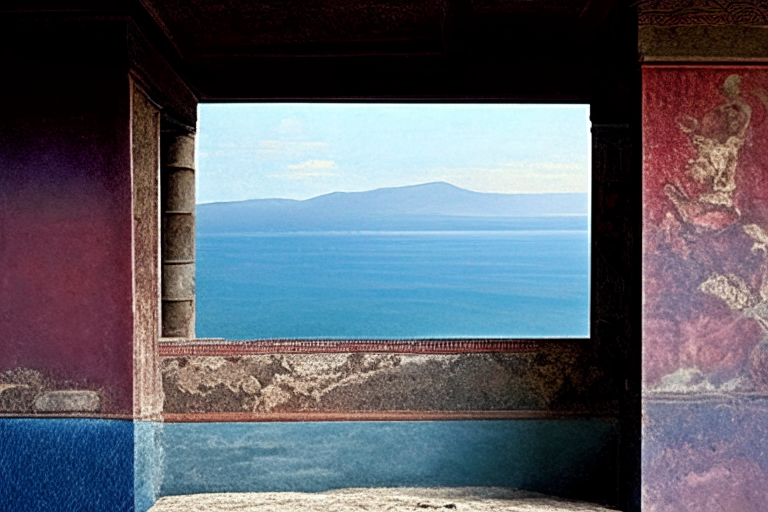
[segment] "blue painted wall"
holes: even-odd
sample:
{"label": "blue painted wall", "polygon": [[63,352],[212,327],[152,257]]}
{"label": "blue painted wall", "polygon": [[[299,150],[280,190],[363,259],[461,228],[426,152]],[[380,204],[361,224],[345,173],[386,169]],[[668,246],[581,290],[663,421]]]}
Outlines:
{"label": "blue painted wall", "polygon": [[214,492],[281,491],[320,491],[335,488],[381,486],[510,486],[563,496],[615,503],[617,485],[618,421],[603,419],[580,420],[516,421],[280,423],[212,423],[166,424],[163,432],[165,463],[161,495]]}
{"label": "blue painted wall", "polygon": [[557,495],[613,503],[616,499],[618,423],[612,420],[488,421],[292,423],[221,423],[165,424],[93,419],[0,419],[0,509],[4,512],[97,512],[146,511],[160,495],[214,492],[279,491],[317,491],[345,487],[391,486],[469,486],[486,485],[515,487]]}
{"label": "blue painted wall", "polygon": [[124,512],[144,512],[151,507],[159,494],[162,475],[162,425],[157,423],[91,419],[0,419],[0,511],[5,512]]}
{"label": "blue painted wall", "polygon": [[134,458],[133,421],[82,419],[0,419],[0,509],[4,512],[67,512],[71,511],[106,512],[132,511],[134,504]]}

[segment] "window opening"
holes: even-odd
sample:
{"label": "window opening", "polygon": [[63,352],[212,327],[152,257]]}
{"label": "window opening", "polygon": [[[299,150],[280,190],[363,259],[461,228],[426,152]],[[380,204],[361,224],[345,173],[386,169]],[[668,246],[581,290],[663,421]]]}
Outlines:
{"label": "window opening", "polygon": [[198,140],[196,263],[197,336],[233,339],[266,339],[570,338],[589,337],[590,155],[589,106],[581,105],[417,104],[201,104]]}

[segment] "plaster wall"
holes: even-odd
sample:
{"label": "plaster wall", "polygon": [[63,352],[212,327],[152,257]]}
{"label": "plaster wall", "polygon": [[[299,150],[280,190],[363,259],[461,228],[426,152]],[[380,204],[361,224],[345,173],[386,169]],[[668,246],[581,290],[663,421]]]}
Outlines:
{"label": "plaster wall", "polygon": [[301,491],[314,492],[346,487],[479,486],[505,486],[569,497],[611,503],[616,500],[618,421],[606,418],[594,419],[501,421],[304,422],[286,423],[169,423],[164,425],[164,470],[161,495],[225,492]]}
{"label": "plaster wall", "polygon": [[159,172],[160,106],[150,100],[138,71],[131,70],[126,21],[15,20],[2,19],[8,79],[0,82],[0,477],[0,510],[36,510],[143,511],[152,506],[159,492],[162,464],[160,409],[163,401],[156,355],[159,327]]}
{"label": "plaster wall", "polygon": [[640,46],[643,69],[643,345],[642,510],[652,512],[763,511],[768,500],[768,457],[765,450],[768,383],[766,328],[768,268],[765,247],[768,230],[768,153],[764,150],[768,132],[768,69],[765,50],[754,36],[765,29],[767,12],[761,2],[723,3],[696,1],[683,13],[675,1],[657,0],[640,2]]}
{"label": "plaster wall", "polygon": [[132,211],[129,79],[125,68],[41,66],[20,67],[12,71],[13,80],[6,80],[0,98],[0,303],[0,372],[32,370],[54,387],[95,389],[101,396],[101,413],[132,414],[133,309],[132,304]]}

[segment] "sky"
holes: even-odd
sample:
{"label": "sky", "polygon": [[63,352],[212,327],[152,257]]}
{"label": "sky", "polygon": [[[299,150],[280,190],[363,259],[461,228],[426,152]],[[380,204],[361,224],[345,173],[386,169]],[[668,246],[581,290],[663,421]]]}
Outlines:
{"label": "sky", "polygon": [[202,203],[263,198],[305,199],[336,191],[349,192],[443,181],[472,191],[510,193],[587,192],[590,188],[590,126],[588,105],[376,104],[274,104],[204,104],[200,106],[197,146],[197,202]]}

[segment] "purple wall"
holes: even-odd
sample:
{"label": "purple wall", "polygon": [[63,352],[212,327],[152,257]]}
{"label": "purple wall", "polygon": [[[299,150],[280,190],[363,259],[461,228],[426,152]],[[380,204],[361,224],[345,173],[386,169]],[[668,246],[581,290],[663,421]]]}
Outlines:
{"label": "purple wall", "polygon": [[100,390],[102,397],[101,413],[132,413],[132,375],[133,339],[131,263],[130,99],[127,69],[123,67],[37,68],[28,67],[15,73],[0,95],[0,291],[0,372],[21,368],[36,370],[54,381],[71,381],[71,386]]}

